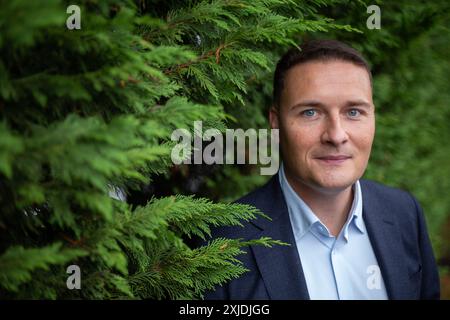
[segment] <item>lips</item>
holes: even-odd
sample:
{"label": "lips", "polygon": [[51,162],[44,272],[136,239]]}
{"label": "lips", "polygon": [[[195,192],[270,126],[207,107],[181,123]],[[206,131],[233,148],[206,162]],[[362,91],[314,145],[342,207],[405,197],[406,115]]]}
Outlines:
{"label": "lips", "polygon": [[317,159],[325,163],[330,164],[340,164],[351,158],[350,156],[344,155],[327,155],[325,156],[317,157]]}

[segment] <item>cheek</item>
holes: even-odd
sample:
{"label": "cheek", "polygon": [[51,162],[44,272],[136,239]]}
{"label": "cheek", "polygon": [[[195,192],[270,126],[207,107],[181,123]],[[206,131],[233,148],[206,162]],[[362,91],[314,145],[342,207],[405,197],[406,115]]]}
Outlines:
{"label": "cheek", "polygon": [[354,138],[353,141],[355,145],[359,152],[366,156],[368,156],[370,153],[372,147],[374,136],[374,129],[366,126],[363,129],[353,133]]}
{"label": "cheek", "polygon": [[359,151],[364,152],[370,151],[372,147],[373,140],[375,135],[375,125],[372,121],[361,123],[361,124],[357,126],[349,128],[349,132],[353,138],[352,140],[355,146]]}
{"label": "cheek", "polygon": [[319,140],[316,136],[316,131],[318,131],[313,129],[315,128],[300,126],[293,121],[289,123],[285,131],[286,133],[286,139],[293,150],[289,151],[295,151],[295,153],[303,153],[307,152],[309,148],[315,144]]}

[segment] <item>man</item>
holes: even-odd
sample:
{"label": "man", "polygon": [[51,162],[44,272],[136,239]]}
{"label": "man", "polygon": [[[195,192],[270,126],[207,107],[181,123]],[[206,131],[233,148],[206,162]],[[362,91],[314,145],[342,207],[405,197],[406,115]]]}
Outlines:
{"label": "man", "polygon": [[208,294],[206,299],[438,299],[440,295],[439,278],[422,211],[416,199],[407,192],[362,179],[370,154],[375,131],[375,108],[372,98],[372,77],[367,63],[357,51],[341,42],[330,40],[316,40],[302,45],[302,50],[294,49],[283,56],[277,65],[274,78],[274,103],[270,111],[270,127],[279,129],[282,164],[278,173],[263,187],[242,198],[237,202],[253,205],[270,217],[271,221],[261,218],[248,223],[243,227],[227,227],[216,230],[213,236],[250,239],[266,236],[291,244],[272,248],[251,247],[239,258],[250,271],[239,278]]}

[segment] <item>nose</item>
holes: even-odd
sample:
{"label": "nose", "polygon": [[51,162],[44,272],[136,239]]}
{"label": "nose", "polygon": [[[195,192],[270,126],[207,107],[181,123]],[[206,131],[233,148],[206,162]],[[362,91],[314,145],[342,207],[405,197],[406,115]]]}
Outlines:
{"label": "nose", "polygon": [[336,147],[347,142],[348,140],[348,135],[345,129],[342,125],[340,117],[337,115],[329,115],[328,120],[326,123],[326,127],[322,135],[322,143],[331,144]]}

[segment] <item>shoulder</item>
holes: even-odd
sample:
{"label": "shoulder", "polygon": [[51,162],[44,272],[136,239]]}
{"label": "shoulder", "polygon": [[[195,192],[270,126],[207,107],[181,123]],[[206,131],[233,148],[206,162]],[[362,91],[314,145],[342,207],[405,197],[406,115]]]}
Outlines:
{"label": "shoulder", "polygon": [[401,204],[414,204],[415,199],[411,193],[405,190],[387,185],[371,180],[363,179],[359,179],[360,182],[362,193],[370,193],[370,195],[375,197],[379,200],[386,201],[390,204],[400,203]]}
{"label": "shoulder", "polygon": [[407,201],[411,201],[412,195],[407,191],[394,187],[383,184],[372,180],[364,179],[359,179],[362,191],[363,192],[370,192],[375,196],[385,200]]}
{"label": "shoulder", "polygon": [[[284,198],[280,197],[281,191],[278,180],[278,175],[275,175],[267,181],[264,185],[254,190],[233,202],[233,203],[248,205],[257,209],[266,216],[273,218],[277,211],[273,209],[275,203],[277,207],[285,206],[284,202]],[[242,226],[222,227],[216,228],[212,230],[212,234],[213,238],[219,237],[236,238],[250,239],[256,236],[261,230],[258,226],[260,221],[267,219],[259,215],[256,219],[242,222]]]}
{"label": "shoulder", "polygon": [[254,206],[261,210],[268,206],[276,193],[280,189],[278,179],[278,175],[275,175],[268,180],[264,185],[254,190],[243,196],[235,201],[237,203],[246,204]]}
{"label": "shoulder", "polygon": [[421,208],[416,198],[408,191],[398,188],[382,184],[371,180],[361,179],[360,181],[362,196],[363,194],[363,205],[366,206],[375,207],[388,213],[391,217],[400,222],[407,220],[411,222],[417,222],[418,217],[421,213]]}

